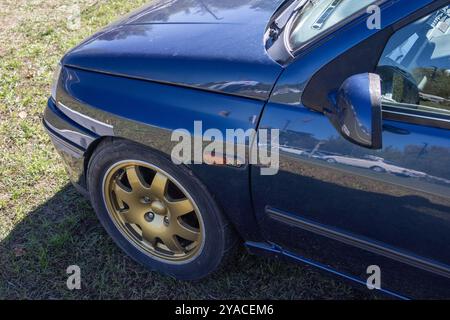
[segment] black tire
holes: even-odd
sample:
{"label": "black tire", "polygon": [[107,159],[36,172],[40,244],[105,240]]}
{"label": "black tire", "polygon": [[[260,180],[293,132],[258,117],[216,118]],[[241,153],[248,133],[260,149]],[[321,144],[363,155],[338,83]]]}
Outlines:
{"label": "black tire", "polygon": [[329,158],[325,161],[330,164],[334,164],[338,162],[336,160],[332,158]]}
{"label": "black tire", "polygon": [[383,168],[378,166],[375,166],[370,169],[373,171],[379,173],[384,173],[387,171]]}
{"label": "black tire", "polygon": [[[124,140],[119,139],[105,141],[98,146],[91,158],[87,172],[87,181],[92,205],[101,223],[118,246],[137,262],[152,270],[166,274],[180,280],[198,280],[209,275],[220,267],[222,262],[228,261],[230,257],[234,254],[238,238],[232,227],[223,215],[207,189],[203,185],[185,166],[177,166],[160,154],[150,149],[138,144]],[[199,208],[203,221],[205,230],[203,247],[194,259],[185,263],[176,263],[155,258],[139,249],[120,232],[108,212],[103,193],[103,182],[105,174],[115,164],[125,160],[136,160],[149,163],[162,169],[176,179],[188,192]]]}

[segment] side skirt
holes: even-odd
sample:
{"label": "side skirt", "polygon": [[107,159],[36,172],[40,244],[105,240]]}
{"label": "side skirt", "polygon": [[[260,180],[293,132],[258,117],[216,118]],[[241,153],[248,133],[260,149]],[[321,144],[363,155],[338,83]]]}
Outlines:
{"label": "side skirt", "polygon": [[[277,257],[292,262],[304,264],[308,265],[335,275],[360,285],[366,286],[366,282],[360,279],[350,275],[343,273],[339,272],[336,270],[320,263],[311,260],[294,253],[282,249],[282,248],[272,244],[259,242],[246,242],[245,245],[248,251],[252,254],[273,257]],[[391,296],[398,299],[405,300],[411,300],[406,297],[396,293],[392,291],[381,288],[382,289],[375,289],[383,293]]]}

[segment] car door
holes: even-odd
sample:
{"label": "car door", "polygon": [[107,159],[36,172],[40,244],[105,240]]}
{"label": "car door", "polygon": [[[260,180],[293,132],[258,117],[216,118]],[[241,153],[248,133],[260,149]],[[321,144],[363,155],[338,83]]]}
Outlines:
{"label": "car door", "polygon": [[[337,34],[322,47],[318,45],[296,60],[292,69],[288,66],[262,116],[259,128],[280,130],[280,172],[275,176],[262,176],[259,170],[252,169],[252,187],[255,210],[263,233],[267,240],[288,253],[301,256],[363,281],[368,278],[367,271],[369,266],[379,266],[382,274],[382,286],[390,290],[400,291],[409,297],[450,297],[450,17],[448,2],[440,1],[440,5],[423,9],[412,18],[405,18],[391,29],[374,33],[364,39],[356,25]],[[347,68],[347,76],[362,71],[379,73],[382,80],[383,106],[383,147],[378,150],[367,149],[346,140],[339,134],[325,115],[316,108],[321,103],[320,92],[327,89],[327,83],[336,78],[338,88],[342,81],[337,73]],[[292,93],[299,92],[301,103],[296,105]],[[392,5],[386,19],[390,19],[397,7]],[[289,149],[309,151],[302,153],[291,153]],[[302,84],[293,85],[295,76]],[[354,45],[357,38],[365,40]],[[370,63],[375,54],[375,66]],[[366,53],[368,57],[362,58],[360,53]],[[335,53],[333,61],[328,57]],[[389,166],[397,168],[389,171]]]}

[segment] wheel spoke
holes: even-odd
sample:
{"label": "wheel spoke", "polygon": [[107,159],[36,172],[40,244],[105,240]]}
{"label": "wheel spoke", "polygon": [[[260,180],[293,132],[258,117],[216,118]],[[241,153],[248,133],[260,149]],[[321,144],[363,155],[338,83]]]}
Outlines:
{"label": "wheel spoke", "polygon": [[138,210],[130,208],[130,209],[122,213],[121,214],[126,222],[131,224],[135,224],[140,226],[143,225],[145,220],[144,219],[143,215],[145,215],[140,211],[142,210]]}
{"label": "wheel spoke", "polygon": [[148,192],[149,190],[147,186],[145,184],[144,180],[141,175],[138,166],[131,166],[126,169],[126,171],[128,180],[133,191],[133,192],[144,193]]}
{"label": "wheel spoke", "polygon": [[168,181],[167,177],[160,173],[156,173],[156,174],[154,178],[150,187],[150,193],[156,196],[161,199],[165,199],[165,193]]}
{"label": "wheel spoke", "polygon": [[142,228],[142,236],[143,240],[147,241],[149,243],[154,247],[156,246],[156,238],[146,227]]}
{"label": "wheel spoke", "polygon": [[183,200],[170,202],[167,203],[169,207],[169,209],[171,213],[174,217],[179,217],[185,215],[194,211],[194,207],[189,199],[188,199]]}
{"label": "wheel spoke", "polygon": [[125,207],[124,203],[125,203],[129,206],[130,206],[136,201],[133,195],[133,193],[125,189],[120,183],[116,181],[114,184],[114,191],[116,198],[119,203],[119,204],[122,209]]}
{"label": "wheel spoke", "polygon": [[184,252],[184,249],[183,248],[176,237],[172,234],[168,234],[161,237],[161,240],[164,244],[171,252],[176,253],[180,253]]}
{"label": "wheel spoke", "polygon": [[200,234],[199,230],[196,230],[188,226],[182,224],[181,222],[177,221],[176,225],[174,228],[174,233],[184,239],[191,241],[197,241],[199,237]]}

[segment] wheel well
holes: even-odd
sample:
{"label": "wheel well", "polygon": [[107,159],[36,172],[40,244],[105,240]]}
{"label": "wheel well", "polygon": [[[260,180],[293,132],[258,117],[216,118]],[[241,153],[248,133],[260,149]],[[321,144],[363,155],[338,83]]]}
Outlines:
{"label": "wheel well", "polygon": [[100,144],[111,142],[112,142],[114,138],[109,136],[105,136],[99,138],[90,144],[88,148],[85,152],[84,163],[84,169],[83,171],[86,189],[88,189],[86,178],[87,178],[87,174],[89,163],[93,154]]}
{"label": "wheel well", "polygon": [[99,138],[90,144],[88,148],[85,152],[84,163],[84,172],[85,183],[86,189],[88,189],[86,180],[88,171],[89,164],[93,155],[95,152],[101,145],[113,143],[111,142],[115,141],[123,141],[138,145],[149,149],[153,152],[159,153],[159,154],[163,156],[168,156],[166,155],[160,151],[135,141],[120,137],[104,136]]}

